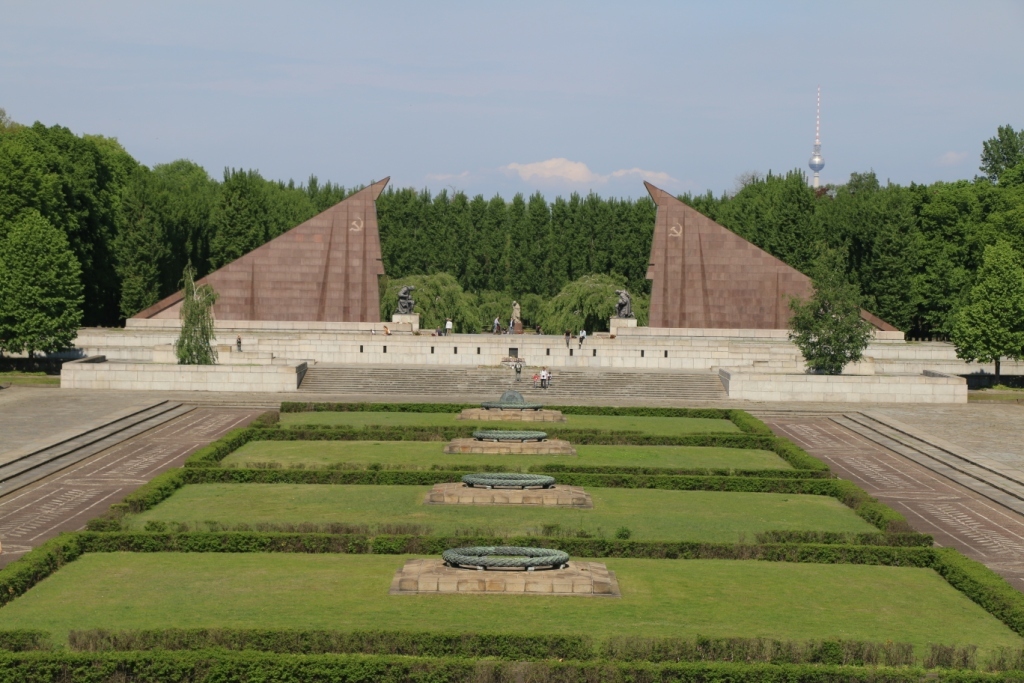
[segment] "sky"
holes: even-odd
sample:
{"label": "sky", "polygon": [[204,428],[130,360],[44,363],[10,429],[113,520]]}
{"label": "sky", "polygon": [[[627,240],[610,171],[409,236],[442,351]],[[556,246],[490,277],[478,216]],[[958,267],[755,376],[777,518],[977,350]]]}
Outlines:
{"label": "sky", "polygon": [[816,89],[821,86],[823,183],[843,183],[851,172],[875,171],[880,179],[903,184],[974,177],[982,144],[1002,124],[1024,129],[1024,3],[1019,0],[794,2],[348,2],[190,2],[0,0],[0,104],[11,118],[117,138],[136,159],[149,166],[188,157],[219,178],[226,167],[258,169],[264,177],[304,182],[311,174],[350,187],[390,176],[394,185],[491,195],[587,193],[627,197],[645,196],[643,179],[674,193],[731,192],[743,174],[806,170],[814,139]]}

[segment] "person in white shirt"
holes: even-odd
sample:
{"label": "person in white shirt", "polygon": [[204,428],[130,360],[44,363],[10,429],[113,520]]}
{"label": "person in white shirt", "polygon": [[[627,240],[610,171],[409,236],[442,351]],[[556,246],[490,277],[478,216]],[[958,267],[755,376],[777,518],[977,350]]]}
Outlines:
{"label": "person in white shirt", "polygon": [[451,334],[453,329],[453,325],[452,320],[448,317],[445,324],[445,337]]}
{"label": "person in white shirt", "polygon": [[586,330],[582,329],[581,328],[579,335],[579,349],[582,349],[583,344],[586,338],[587,334]]}

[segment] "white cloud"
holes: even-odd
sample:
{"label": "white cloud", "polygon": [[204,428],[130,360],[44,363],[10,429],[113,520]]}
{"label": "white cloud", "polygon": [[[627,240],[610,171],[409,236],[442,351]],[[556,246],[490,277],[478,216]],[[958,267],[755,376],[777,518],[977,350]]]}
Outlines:
{"label": "white cloud", "polygon": [[967,159],[968,155],[968,152],[962,152],[948,151],[939,158],[938,163],[942,166],[953,166],[958,165]]}
{"label": "white cloud", "polygon": [[514,162],[500,168],[504,172],[517,174],[522,181],[557,181],[574,185],[601,184],[607,183],[611,179],[618,179],[631,176],[662,183],[673,183],[678,182],[667,173],[636,168],[617,170],[605,175],[594,172],[585,163],[562,158],[554,158],[544,161],[522,164]]}

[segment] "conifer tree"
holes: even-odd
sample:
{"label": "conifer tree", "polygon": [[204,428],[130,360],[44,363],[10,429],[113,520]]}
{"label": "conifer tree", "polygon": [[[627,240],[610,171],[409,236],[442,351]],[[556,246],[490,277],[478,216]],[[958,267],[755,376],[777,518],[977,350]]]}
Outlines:
{"label": "conifer tree", "polygon": [[211,365],[217,363],[217,352],[211,343],[215,336],[212,308],[218,297],[212,286],[206,284],[196,287],[195,282],[195,271],[190,261],[183,271],[183,299],[180,310],[181,328],[180,335],[174,346],[179,365]]}
{"label": "conifer tree", "polygon": [[995,362],[995,383],[1000,381],[1000,364],[1003,357],[1019,360],[1024,359],[1024,273],[1019,256],[1008,242],[1002,241],[985,248],[983,261],[976,283],[970,290],[968,301],[955,315],[951,338],[957,350],[957,356],[967,361]]}
{"label": "conifer tree", "polygon": [[798,346],[810,371],[817,374],[838,375],[848,363],[859,361],[871,338],[871,326],[860,317],[860,294],[856,285],[848,281],[845,272],[845,255],[840,250],[830,249],[821,245],[821,251],[812,268],[811,276],[815,291],[809,300],[791,299],[790,339]]}
{"label": "conifer tree", "polygon": [[30,357],[37,351],[53,352],[67,348],[75,338],[82,319],[83,290],[80,265],[63,234],[35,210],[28,210],[7,227],[6,235],[0,242],[0,349],[15,352],[27,351]]}

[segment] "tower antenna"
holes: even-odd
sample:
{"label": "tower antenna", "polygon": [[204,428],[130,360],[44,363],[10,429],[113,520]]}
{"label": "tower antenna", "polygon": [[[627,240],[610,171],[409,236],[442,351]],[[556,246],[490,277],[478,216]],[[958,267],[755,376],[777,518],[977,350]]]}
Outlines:
{"label": "tower antenna", "polygon": [[820,93],[821,89],[818,85],[817,92],[815,137],[812,156],[809,161],[809,166],[813,173],[812,187],[816,189],[820,187],[820,179],[819,174],[824,166],[824,161],[821,155],[820,126]]}

